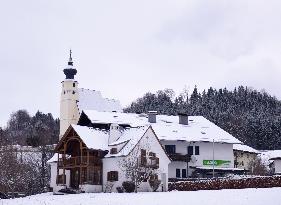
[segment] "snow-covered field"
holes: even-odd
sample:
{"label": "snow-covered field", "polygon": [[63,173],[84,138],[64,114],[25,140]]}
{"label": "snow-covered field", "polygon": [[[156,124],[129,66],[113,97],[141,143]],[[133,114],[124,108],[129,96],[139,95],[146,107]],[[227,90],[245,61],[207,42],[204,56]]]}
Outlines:
{"label": "snow-covered field", "polygon": [[266,189],[252,189],[230,190],[203,191],[183,192],[173,191],[175,192],[157,193],[130,193],[132,194],[124,193],[123,194],[113,193],[79,194],[73,195],[55,196],[50,193],[42,194],[24,198],[0,200],[0,205],[81,205],[91,205],[95,204],[100,205],[149,205],[151,204],[156,205],[184,205],[188,204],[197,205],[201,205],[205,204],[210,205],[264,205],[268,204],[273,205],[281,205],[281,188],[268,188]]}

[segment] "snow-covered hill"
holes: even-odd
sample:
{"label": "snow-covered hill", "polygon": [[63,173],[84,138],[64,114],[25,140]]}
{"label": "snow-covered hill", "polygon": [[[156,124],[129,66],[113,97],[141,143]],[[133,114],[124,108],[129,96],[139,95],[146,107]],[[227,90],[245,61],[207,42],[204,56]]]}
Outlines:
{"label": "snow-covered hill", "polygon": [[157,205],[184,205],[188,204],[197,205],[201,205],[205,204],[212,205],[263,205],[267,204],[274,205],[280,205],[281,188],[270,188],[266,189],[252,189],[230,190],[203,191],[183,192],[174,191],[176,192],[156,193],[124,193],[120,194],[116,193],[81,194],[73,195],[55,196],[50,193],[42,194],[23,198],[3,200],[0,200],[0,205],[60,205],[64,204],[69,205],[91,205],[95,204],[102,205],[146,205],[150,204]]}

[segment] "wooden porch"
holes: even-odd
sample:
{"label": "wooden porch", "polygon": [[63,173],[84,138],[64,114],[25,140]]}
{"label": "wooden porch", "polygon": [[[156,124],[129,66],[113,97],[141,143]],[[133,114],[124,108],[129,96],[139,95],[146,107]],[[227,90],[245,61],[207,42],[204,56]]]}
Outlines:
{"label": "wooden porch", "polygon": [[87,184],[94,185],[102,185],[102,159],[106,153],[106,151],[89,149],[85,143],[80,138],[72,127],[69,127],[65,134],[58,144],[55,150],[58,154],[57,167],[57,184],[66,185],[66,170],[69,170],[70,175],[69,186],[74,189],[79,189],[79,185]]}

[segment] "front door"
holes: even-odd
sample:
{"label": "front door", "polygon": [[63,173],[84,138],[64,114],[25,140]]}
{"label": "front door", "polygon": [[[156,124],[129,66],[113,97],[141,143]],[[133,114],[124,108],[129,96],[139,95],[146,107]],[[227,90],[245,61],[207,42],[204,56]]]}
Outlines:
{"label": "front door", "polygon": [[76,189],[80,188],[79,187],[80,177],[80,172],[78,168],[73,168],[75,169],[71,169],[71,175],[70,173],[71,177],[71,181],[70,184],[71,188]]}

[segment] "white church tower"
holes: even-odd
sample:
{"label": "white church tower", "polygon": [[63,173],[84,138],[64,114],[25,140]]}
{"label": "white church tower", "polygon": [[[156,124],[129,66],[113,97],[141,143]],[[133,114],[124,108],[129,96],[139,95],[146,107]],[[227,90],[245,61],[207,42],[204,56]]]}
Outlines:
{"label": "white church tower", "polygon": [[61,139],[63,135],[71,123],[72,124],[77,124],[79,117],[79,113],[77,105],[78,97],[79,99],[78,92],[78,83],[74,78],[77,72],[77,70],[73,67],[72,54],[71,49],[70,51],[70,55],[67,68],[66,67],[63,71],[65,75],[65,79],[62,83],[62,88],[60,104],[60,134],[59,139]]}

